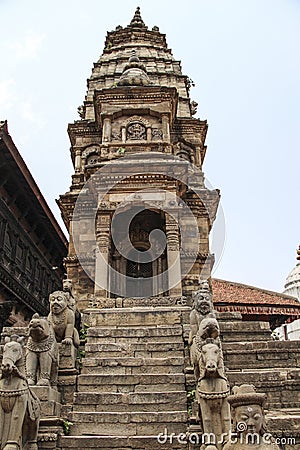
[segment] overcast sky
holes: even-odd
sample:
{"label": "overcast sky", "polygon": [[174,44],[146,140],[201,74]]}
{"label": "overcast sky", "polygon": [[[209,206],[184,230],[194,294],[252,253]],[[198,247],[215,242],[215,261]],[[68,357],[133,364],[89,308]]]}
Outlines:
{"label": "overcast sky", "polygon": [[0,120],[6,119],[13,139],[53,212],[61,224],[60,213],[54,198],[67,191],[71,183],[72,170],[66,124],[78,119],[77,108],[83,102],[86,91],[86,79],[90,76],[93,63],[97,61],[102,52],[106,32],[119,25],[126,26],[132,18],[136,6],[140,6],[144,21],[151,28],[156,24],[166,36],[175,58],[182,61],[183,72],[191,77],[196,85],[191,91],[191,97],[199,103],[197,117],[208,120],[209,130],[206,142],[208,146],[204,169],[207,178],[213,186],[221,190],[226,227],[226,242],[223,257],[214,271],[213,276],[282,292],[286,276],[295,264],[296,250],[300,241],[299,173],[300,169],[299,135],[300,73],[300,0],[150,0],[116,0],[112,2],[96,0],[0,0],[0,62]]}

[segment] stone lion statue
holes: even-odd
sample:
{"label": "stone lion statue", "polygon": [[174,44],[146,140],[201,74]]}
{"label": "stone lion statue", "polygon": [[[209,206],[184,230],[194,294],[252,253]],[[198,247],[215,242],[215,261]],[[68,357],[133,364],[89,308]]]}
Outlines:
{"label": "stone lion statue", "polygon": [[61,291],[56,291],[51,293],[49,297],[50,307],[50,313],[48,318],[53,327],[56,339],[58,343],[62,343],[68,345],[72,345],[72,344],[76,347],[78,347],[80,343],[79,335],[77,330],[75,327],[75,314],[74,309],[69,308],[69,296],[67,292]]}
{"label": "stone lion statue", "polygon": [[57,384],[58,362],[58,346],[52,326],[48,319],[40,317],[36,312],[33,316],[29,324],[29,336],[26,348],[26,372],[29,385],[37,385],[42,386],[55,385]]}

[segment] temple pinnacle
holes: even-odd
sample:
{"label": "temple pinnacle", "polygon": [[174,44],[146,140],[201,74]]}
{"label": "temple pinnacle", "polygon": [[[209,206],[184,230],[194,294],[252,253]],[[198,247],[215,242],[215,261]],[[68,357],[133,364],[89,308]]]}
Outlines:
{"label": "temple pinnacle", "polygon": [[133,27],[137,27],[142,28],[146,27],[144,22],[141,16],[140,11],[140,7],[137,7],[133,18],[130,23],[130,26]]}

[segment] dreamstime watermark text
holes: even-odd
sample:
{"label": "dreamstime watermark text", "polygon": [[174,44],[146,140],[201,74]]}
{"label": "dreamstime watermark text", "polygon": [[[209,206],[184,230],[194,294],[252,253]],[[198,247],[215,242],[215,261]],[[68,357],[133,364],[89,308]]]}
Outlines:
{"label": "dreamstime watermark text", "polygon": [[275,442],[278,445],[295,445],[297,440],[293,437],[274,437],[269,433],[265,433],[262,435],[254,432],[242,433],[233,432],[225,433],[218,437],[213,433],[207,433],[199,434],[194,432],[188,433],[170,433],[166,427],[163,433],[158,434],[157,439],[158,443],[163,444],[172,444],[176,443],[181,444],[185,444],[202,445],[200,444],[211,445],[224,444],[228,442],[235,444],[239,443],[248,445],[263,444],[270,445]]}

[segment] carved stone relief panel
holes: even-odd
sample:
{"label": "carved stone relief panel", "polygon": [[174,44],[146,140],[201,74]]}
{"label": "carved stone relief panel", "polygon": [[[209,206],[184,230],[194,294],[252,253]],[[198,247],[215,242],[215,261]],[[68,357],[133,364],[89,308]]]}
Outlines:
{"label": "carved stone relief panel", "polygon": [[163,138],[163,134],[162,130],[161,130],[157,128],[152,128],[152,140],[162,140]]}
{"label": "carved stone relief panel", "polygon": [[147,131],[145,126],[141,123],[137,122],[133,122],[128,125],[126,131],[126,140],[146,140],[147,138]]}

